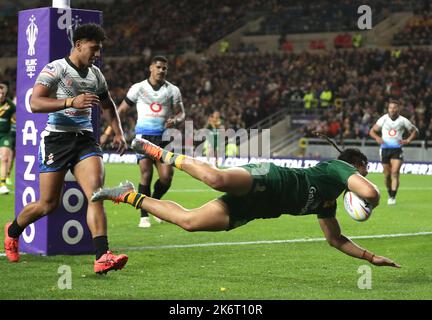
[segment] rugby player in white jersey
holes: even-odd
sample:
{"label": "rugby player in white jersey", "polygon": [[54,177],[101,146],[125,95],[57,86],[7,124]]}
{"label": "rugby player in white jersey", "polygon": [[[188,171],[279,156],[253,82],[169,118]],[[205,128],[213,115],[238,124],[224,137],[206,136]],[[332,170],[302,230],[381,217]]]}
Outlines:
{"label": "rugby player in white jersey", "polygon": [[[185,115],[181,93],[178,87],[169,82],[165,79],[168,71],[168,59],[162,56],[156,56],[152,58],[150,65],[150,77],[141,82],[133,84],[121,104],[118,110],[120,116],[130,108],[136,105],[137,115],[137,121],[135,129],[136,138],[143,138],[163,148],[170,142],[162,139],[163,134],[166,129],[174,127],[185,120]],[[171,184],[173,176],[173,170],[172,166],[156,161],[145,155],[138,154],[137,157],[141,175],[138,190],[141,193],[159,200],[167,192]],[[145,209],[141,209],[141,218],[138,226],[144,228],[151,227],[148,213]],[[151,194],[151,185],[153,173],[153,165],[155,165],[158,171],[159,179],[154,183],[153,190]],[[157,222],[162,221],[156,217],[154,217]]]}
{"label": "rugby player in white jersey", "polygon": [[[389,195],[388,204],[392,205],[396,204],[396,196],[400,182],[399,181],[400,169],[403,162],[403,153],[402,146],[408,144],[418,136],[418,129],[406,118],[399,114],[399,101],[391,100],[388,104],[388,113],[379,118],[370,131],[370,136],[375,139],[380,146],[380,156],[383,167],[386,187]],[[405,139],[403,138],[405,131],[410,135]],[[381,131],[381,137],[379,134]]]}
{"label": "rugby player in white jersey", "polygon": [[5,249],[8,259],[12,262],[19,262],[18,238],[26,227],[56,209],[60,204],[66,172],[70,169],[84,192],[88,200],[87,221],[93,240],[96,256],[94,267],[95,273],[102,273],[123,268],[129,258],[125,254],[115,255],[109,251],[107,233],[107,223],[102,201],[94,202],[90,201],[93,192],[103,186],[104,178],[104,169],[101,156],[102,152],[94,136],[91,119],[92,109],[101,107],[115,134],[113,142],[119,153],[125,153],[126,143],[116,107],[109,93],[107,84],[101,71],[93,64],[100,56],[103,41],[106,37],[103,29],[95,24],[84,24],[75,29],[73,38],[74,46],[69,57],[53,61],[45,66],[36,79],[30,104],[33,113],[48,113],[48,121],[40,143],[39,154],[40,199],[25,206],[16,219],[5,226]]}

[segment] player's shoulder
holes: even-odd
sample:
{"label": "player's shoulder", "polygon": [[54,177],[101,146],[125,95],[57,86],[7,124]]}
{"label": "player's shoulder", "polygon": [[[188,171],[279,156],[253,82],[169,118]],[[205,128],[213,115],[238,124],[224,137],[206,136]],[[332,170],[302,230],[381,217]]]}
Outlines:
{"label": "player's shoulder", "polygon": [[326,166],[334,168],[352,169],[355,170],[357,169],[351,164],[345,161],[337,159],[333,159],[331,160],[323,161],[317,164],[318,165]]}
{"label": "player's shoulder", "polygon": [[148,81],[148,79],[145,79],[145,80],[138,82],[132,84],[130,88],[132,90],[143,90],[147,88],[151,87],[151,86]]}
{"label": "player's shoulder", "polygon": [[60,59],[54,60],[45,65],[44,70],[50,71],[52,72],[60,70],[67,68],[68,64],[65,58]]}
{"label": "player's shoulder", "polygon": [[400,119],[400,122],[407,122],[411,123],[411,122],[408,118],[401,115],[399,115],[398,119]]}
{"label": "player's shoulder", "polygon": [[90,71],[91,69],[93,73],[99,76],[103,76],[103,74],[99,67],[93,64],[89,67]]}
{"label": "player's shoulder", "polygon": [[390,119],[389,115],[387,113],[378,118],[377,122],[389,120],[387,119]]}
{"label": "player's shoulder", "polygon": [[100,72],[102,71],[100,69],[97,65],[93,64],[92,64],[89,68],[95,71]]}
{"label": "player's shoulder", "polygon": [[164,85],[168,88],[172,89],[173,90],[180,91],[178,87],[179,86],[177,86],[170,82],[165,80],[165,81]]}
{"label": "player's shoulder", "polygon": [[8,98],[6,98],[6,103],[10,105],[12,108],[16,108],[16,104],[14,103],[12,99]]}

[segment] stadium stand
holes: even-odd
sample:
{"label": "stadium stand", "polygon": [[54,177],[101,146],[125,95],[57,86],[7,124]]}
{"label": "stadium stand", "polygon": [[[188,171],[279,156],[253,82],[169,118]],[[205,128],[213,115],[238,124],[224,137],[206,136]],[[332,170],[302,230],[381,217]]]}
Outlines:
{"label": "stadium stand", "polygon": [[[318,129],[334,137],[338,135],[347,138],[366,138],[368,129],[383,112],[386,99],[392,97],[400,99],[406,108],[402,112],[420,128],[420,140],[432,137],[431,109],[432,105],[432,60],[429,47],[416,47],[430,44],[431,11],[427,11],[427,2],[384,0],[371,2],[374,13],[374,25],[393,12],[410,10],[417,14],[402,32],[394,37],[395,44],[413,46],[393,48],[371,48],[366,45],[352,50],[352,35],[345,31],[353,30],[353,17],[362,1],[326,0],[315,1],[311,4],[298,0],[210,1],[178,1],[174,4],[167,0],[155,1],[124,0],[119,2],[80,1],[78,7],[103,10],[106,29],[110,38],[104,49],[104,61],[102,67],[116,102],[120,103],[130,85],[145,78],[150,57],[155,54],[167,54],[170,58],[169,80],[181,88],[188,120],[193,120],[195,128],[203,128],[211,110],[220,110],[227,128],[251,127],[259,121],[286,108],[293,115],[308,116],[309,122],[302,129],[306,136]],[[263,18],[258,33],[276,33],[279,38],[279,46],[275,52],[260,52],[253,43],[244,43],[222,54],[213,55],[204,51],[211,45],[240,26],[259,17]],[[3,28],[1,56],[16,56],[16,11],[31,6],[49,6],[49,1],[20,1],[1,5],[0,24]],[[309,51],[296,52],[284,35],[295,32],[304,33],[334,31],[340,33],[334,39],[335,50],[316,41]],[[0,68],[0,79],[9,83],[13,93],[15,82],[15,67]],[[129,141],[133,136],[134,112],[123,120]],[[412,40],[408,44],[404,39]]]}
{"label": "stadium stand", "polygon": [[432,45],[432,11],[426,11],[421,15],[417,15],[410,19],[403,30],[395,35],[392,42],[393,46],[399,46],[422,45]]}

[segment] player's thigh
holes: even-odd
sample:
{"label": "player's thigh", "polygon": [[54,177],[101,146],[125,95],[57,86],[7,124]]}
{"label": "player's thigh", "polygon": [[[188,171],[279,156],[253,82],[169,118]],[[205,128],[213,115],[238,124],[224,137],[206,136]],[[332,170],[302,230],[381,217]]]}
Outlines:
{"label": "player's thigh", "polygon": [[142,158],[144,159],[140,159],[138,163],[140,172],[140,180],[141,184],[145,185],[149,185],[151,183],[153,172],[153,168],[154,160],[147,158]]}
{"label": "player's thigh", "polygon": [[239,195],[239,196],[247,194],[251,189],[253,184],[253,180],[252,176],[249,171],[243,168],[239,167],[230,168],[226,169],[220,171],[223,176],[224,184],[224,192],[226,192],[235,195]]}
{"label": "player's thigh", "polygon": [[172,166],[170,165],[164,164],[159,161],[156,161],[155,164],[158,171],[159,179],[162,183],[167,184],[171,184],[172,179],[174,174],[174,170]]}
{"label": "player's thigh", "polygon": [[399,159],[390,159],[391,173],[393,175],[399,174],[401,166],[402,166],[403,161]]}
{"label": "player's thigh", "polygon": [[39,175],[39,181],[40,195],[39,202],[46,204],[50,204],[54,207],[58,207],[63,190],[64,180],[67,170],[60,170],[62,171],[48,172],[41,172]]}
{"label": "player's thigh", "polygon": [[9,159],[10,159],[12,151],[11,148],[3,146],[1,146],[0,149],[0,161],[5,162]]}
{"label": "player's thigh", "polygon": [[382,163],[383,167],[383,172],[384,176],[388,177],[389,176],[391,175],[391,167],[390,163]]}
{"label": "player's thigh", "polygon": [[75,177],[77,181],[82,188],[88,199],[92,197],[93,192],[102,187],[104,180],[104,170],[102,158],[98,156],[91,156],[82,160],[75,165],[73,171]]}
{"label": "player's thigh", "polygon": [[190,210],[187,214],[189,216],[189,220],[191,231],[221,231],[229,229],[229,212],[227,207],[225,203],[218,199],[216,199],[209,202],[198,208]]}

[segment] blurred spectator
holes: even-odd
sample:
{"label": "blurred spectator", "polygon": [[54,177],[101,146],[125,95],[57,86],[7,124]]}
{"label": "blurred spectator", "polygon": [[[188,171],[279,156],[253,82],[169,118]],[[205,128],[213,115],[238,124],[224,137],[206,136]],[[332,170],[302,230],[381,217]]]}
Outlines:
{"label": "blurred spectator", "polygon": [[223,54],[229,51],[230,47],[230,44],[228,40],[224,39],[220,41],[219,46],[219,51],[222,55]]}
{"label": "blurred spectator", "polygon": [[[181,87],[188,120],[192,120],[195,128],[205,128],[210,110],[218,110],[226,122],[227,128],[243,126],[247,128],[254,125],[265,117],[283,108],[301,107],[300,111],[309,110],[312,116],[315,112],[319,116],[328,111],[326,118],[319,121],[318,126],[331,128],[331,119],[341,119],[341,129],[346,136],[365,137],[364,131],[384,112],[384,101],[391,97],[402,100],[404,108],[402,112],[415,117],[414,122],[423,121],[426,125],[425,136],[429,135],[432,104],[432,56],[428,48],[410,48],[401,50],[396,57],[390,50],[369,49],[324,51],[319,53],[304,52],[287,54],[247,53],[228,53],[216,56],[205,55],[189,58],[178,56],[170,56],[170,81]],[[113,97],[118,104],[123,100],[127,89],[134,83],[146,78],[149,74],[143,57],[138,59],[126,57],[121,59],[105,58],[102,67]],[[324,89],[325,83],[332,92],[331,108],[316,108],[319,95]],[[133,137],[133,112],[122,119],[126,135]],[[15,69],[11,68],[0,74],[0,81],[8,80],[11,85],[15,84]]]}
{"label": "blurred spectator", "polygon": [[396,46],[421,45],[432,45],[432,14],[430,10],[428,11],[423,11],[421,15],[417,15],[410,19],[405,26],[403,30],[396,34],[395,35],[391,43]]}
{"label": "blurred spectator", "polygon": [[353,44],[353,40],[350,34],[346,32],[344,33],[338,34],[334,39],[334,48],[336,49],[345,48],[352,48]]}
{"label": "blurred spectator", "polygon": [[362,45],[363,39],[362,34],[358,33],[356,33],[352,38],[352,47],[355,48],[360,48]]}
{"label": "blurred spectator", "polygon": [[312,50],[321,50],[326,49],[326,46],[324,40],[320,39],[316,40],[311,40],[310,43],[309,48]]}

